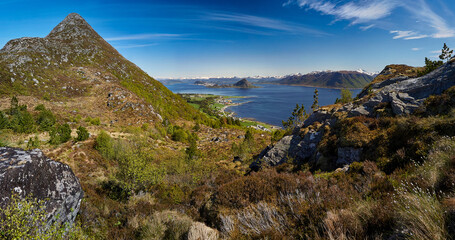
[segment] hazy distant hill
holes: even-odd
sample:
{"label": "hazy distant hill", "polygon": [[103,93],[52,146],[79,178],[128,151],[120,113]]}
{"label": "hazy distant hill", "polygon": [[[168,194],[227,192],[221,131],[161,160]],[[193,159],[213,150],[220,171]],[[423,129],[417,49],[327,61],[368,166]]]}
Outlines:
{"label": "hazy distant hill", "polygon": [[273,82],[278,84],[289,85],[314,86],[316,87],[339,88],[362,88],[368,84],[372,81],[374,77],[368,74],[355,71],[326,71],[322,72],[316,72],[303,75],[293,75],[287,76],[280,80]]}

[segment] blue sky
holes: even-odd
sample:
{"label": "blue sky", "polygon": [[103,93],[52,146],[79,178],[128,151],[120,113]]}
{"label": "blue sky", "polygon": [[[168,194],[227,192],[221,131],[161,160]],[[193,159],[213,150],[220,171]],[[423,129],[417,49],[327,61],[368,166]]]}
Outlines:
{"label": "blue sky", "polygon": [[451,0],[257,0],[208,0],[102,1],[93,0],[89,1],[35,1],[1,0],[0,8],[0,45],[4,45],[8,40],[21,37],[45,37],[68,13],[77,12],[89,22],[95,30],[126,57],[156,78],[235,76],[269,76],[311,72],[317,70],[354,70],[360,68],[370,71],[380,71],[388,64],[400,63],[417,66],[422,65],[425,57],[436,57],[444,42],[455,49],[455,1]]}

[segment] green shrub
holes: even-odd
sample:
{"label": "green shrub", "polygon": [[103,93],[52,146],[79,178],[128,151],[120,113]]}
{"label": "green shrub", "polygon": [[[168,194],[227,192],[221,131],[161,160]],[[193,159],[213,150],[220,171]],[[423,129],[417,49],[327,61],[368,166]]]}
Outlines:
{"label": "green shrub", "polygon": [[98,125],[96,126],[100,125],[100,120],[99,118],[95,118],[87,117],[85,120],[85,122],[87,122],[93,125]]}
{"label": "green shrub", "polygon": [[10,102],[10,115],[14,115],[18,114],[19,110],[19,106],[17,97],[15,96],[13,96]]}
{"label": "green shrub", "polygon": [[4,112],[0,111],[0,129],[5,129],[10,128],[10,123],[9,119]]}
{"label": "green shrub", "polygon": [[42,111],[46,110],[45,106],[42,104],[40,104],[36,106],[35,109],[37,111]]}
{"label": "green shrub", "polygon": [[86,128],[82,126],[79,126],[77,130],[77,136],[76,141],[84,141],[88,139],[90,135]]}
{"label": "green shrub", "polygon": [[48,225],[47,220],[47,213],[45,209],[44,202],[30,197],[23,199],[13,194],[8,204],[0,209],[0,239],[29,239],[33,240],[52,239],[85,239],[80,228],[76,226],[61,225],[57,223],[55,223]]}
{"label": "green shrub", "polygon": [[278,129],[280,130],[275,130],[272,134],[271,140],[273,142],[271,143],[276,142],[283,138],[284,136],[287,132],[284,130]]}
{"label": "green shrub", "polygon": [[46,109],[42,109],[38,115],[37,119],[36,121],[39,126],[39,129],[42,131],[48,131],[54,126],[56,122],[56,118],[55,117],[51,111]]}
{"label": "green shrub", "polygon": [[352,92],[348,89],[344,88],[346,89],[342,89],[340,95],[341,93],[341,95],[340,99],[337,98],[335,102],[335,103],[339,103],[343,104],[348,103],[352,101]]}
{"label": "green shrub", "polygon": [[433,61],[427,58],[425,58],[425,66],[424,70],[419,72],[418,74],[419,78],[421,76],[423,76],[435,70],[441,66],[443,65],[443,61]]}
{"label": "green shrub", "polygon": [[[137,191],[138,190],[144,190],[157,183],[161,182],[165,174],[164,169],[158,167],[152,164],[151,160],[139,152],[132,150],[123,149],[117,156],[117,160],[119,163],[119,170],[117,174],[118,178],[124,182],[129,189]],[[128,149],[132,149],[129,146]]]}
{"label": "green shrub", "polygon": [[174,141],[184,142],[188,142],[192,136],[190,132],[186,130],[179,126],[175,126],[169,125],[167,128],[167,132],[170,136],[171,134],[171,139]]}
{"label": "green shrub", "polygon": [[189,142],[189,147],[186,148],[185,153],[187,154],[187,158],[188,160],[192,160],[199,157],[200,156],[200,152],[197,147],[197,143],[195,138],[193,137],[192,137]]}
{"label": "green shrub", "polygon": [[38,137],[38,136],[33,137],[35,138],[30,137],[28,141],[27,146],[26,148],[30,150],[31,149],[35,149],[40,147],[40,141]]}
{"label": "green shrub", "polygon": [[29,112],[25,110],[20,110],[22,111],[14,111],[15,113],[16,114],[12,115],[11,124],[10,126],[15,132],[20,133],[33,133],[36,129],[34,124],[35,122],[32,116]]}
{"label": "green shrub", "polygon": [[96,126],[100,125],[100,119],[98,118],[94,118],[89,122],[93,125],[98,125]]}
{"label": "green shrub", "polygon": [[110,135],[104,131],[101,131],[98,135],[95,141],[95,149],[99,151],[103,157],[110,159],[113,154],[112,153],[112,149],[113,141]]}
{"label": "green shrub", "polygon": [[63,124],[52,128],[49,133],[50,137],[50,138],[49,142],[54,145],[56,145],[67,142],[68,141],[71,139],[71,129],[69,125],[67,124]]}

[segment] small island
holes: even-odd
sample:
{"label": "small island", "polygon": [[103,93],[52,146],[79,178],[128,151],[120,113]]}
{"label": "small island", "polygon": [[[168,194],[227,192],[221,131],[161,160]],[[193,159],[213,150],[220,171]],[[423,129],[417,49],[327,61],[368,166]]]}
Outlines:
{"label": "small island", "polygon": [[197,81],[193,84],[198,85],[202,85],[209,88],[250,88],[261,88],[252,84],[246,79],[245,78],[239,81],[234,84],[219,84],[201,81]]}

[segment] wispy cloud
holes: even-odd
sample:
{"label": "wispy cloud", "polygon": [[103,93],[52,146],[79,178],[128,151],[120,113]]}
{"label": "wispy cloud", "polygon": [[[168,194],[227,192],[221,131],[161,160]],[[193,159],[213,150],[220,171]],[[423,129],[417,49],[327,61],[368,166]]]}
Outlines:
{"label": "wispy cloud", "polygon": [[[420,39],[429,37],[434,38],[444,38],[455,37],[455,28],[448,24],[446,20],[432,10],[425,0],[289,0],[282,5],[286,6],[296,4],[302,8],[314,10],[326,15],[331,15],[335,17],[335,21],[344,20],[349,20],[351,25],[362,24],[371,24],[359,28],[365,30],[372,28],[376,22],[389,16],[398,8],[403,9],[410,13],[409,18],[413,18],[430,28],[428,32],[422,33],[416,30],[398,31],[390,31],[395,34],[394,39],[402,39],[409,40]],[[403,26],[403,28],[413,29],[413,26]]]}
{"label": "wispy cloud", "polygon": [[202,17],[205,20],[221,22],[237,24],[243,26],[242,31],[246,31],[244,27],[250,27],[253,34],[259,29],[264,29],[277,31],[284,32],[291,34],[310,34],[319,36],[330,35],[326,33],[315,29],[314,29],[298,24],[279,20],[251,15],[232,13],[208,13]]}
{"label": "wispy cloud", "polygon": [[396,35],[392,38],[395,39],[406,38],[416,34],[415,32],[409,31],[405,31],[393,30],[395,31],[390,31],[391,34],[395,34]]}
{"label": "wispy cloud", "polygon": [[359,28],[364,31],[365,31],[370,29],[376,26],[374,25],[376,24],[371,24],[367,26],[363,26]]}
{"label": "wispy cloud", "polygon": [[395,39],[413,40],[420,39],[430,37],[429,35],[422,34],[416,33],[418,32],[408,31],[402,31],[396,30],[394,31],[390,31],[391,34],[395,34],[396,35],[392,38]]}
{"label": "wispy cloud", "polygon": [[425,23],[434,29],[436,31],[430,37],[437,38],[444,38],[455,37],[455,29],[449,26],[449,24],[440,16],[433,11],[428,5],[425,0],[414,0],[416,1],[408,4],[404,4],[403,7],[409,11],[414,14],[417,19]]}
{"label": "wispy cloud", "polygon": [[422,49],[420,48],[413,48],[410,50],[415,51],[420,51]]}
{"label": "wispy cloud", "polygon": [[156,34],[142,34],[128,35],[113,37],[109,38],[105,38],[106,41],[116,41],[135,40],[142,40],[161,39],[172,39],[179,38],[187,36],[183,34],[176,34],[158,33]]}
{"label": "wispy cloud", "polygon": [[387,0],[380,0],[358,1],[348,1],[320,0],[296,0],[294,1],[289,1],[284,5],[289,5],[295,3],[302,8],[306,8],[315,10],[327,15],[331,15],[335,16],[339,20],[350,20],[354,24],[364,23],[383,18],[391,14],[392,11],[396,6],[393,1]]}

